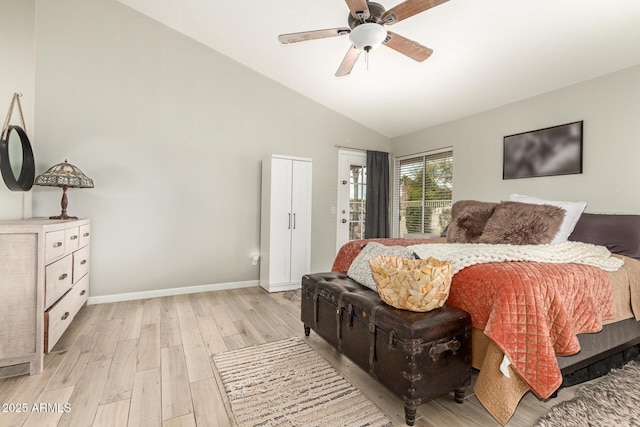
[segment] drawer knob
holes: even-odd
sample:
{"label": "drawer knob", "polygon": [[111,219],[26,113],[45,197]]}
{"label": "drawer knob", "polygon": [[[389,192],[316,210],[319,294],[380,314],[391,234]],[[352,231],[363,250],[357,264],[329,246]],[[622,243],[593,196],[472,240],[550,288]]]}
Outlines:
{"label": "drawer knob", "polygon": [[82,290],[80,294],[81,296],[86,294],[86,290]]}
{"label": "drawer knob", "polygon": [[70,313],[69,312],[65,312],[63,316],[62,315],[61,320],[66,320],[69,316]]}
{"label": "drawer knob", "polygon": [[89,232],[85,232],[83,235],[83,237],[89,237],[90,233]]}
{"label": "drawer knob", "polygon": [[59,275],[59,280],[63,280],[67,278],[68,276],[68,274],[67,273],[63,273],[60,277]]}
{"label": "drawer knob", "polygon": [[86,264],[87,260],[85,259],[81,261],[80,264],[82,265]]}
{"label": "drawer knob", "polygon": [[53,245],[54,249],[55,248],[61,247],[63,243],[61,242],[55,242]]}
{"label": "drawer knob", "polygon": [[78,235],[72,235],[71,237],[70,235],[70,240],[74,240],[78,239]]}

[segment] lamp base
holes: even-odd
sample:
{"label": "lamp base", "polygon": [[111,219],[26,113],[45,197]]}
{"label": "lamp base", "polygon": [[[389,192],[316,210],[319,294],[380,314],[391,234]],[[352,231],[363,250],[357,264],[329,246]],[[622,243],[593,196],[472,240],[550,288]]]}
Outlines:
{"label": "lamp base", "polygon": [[53,216],[49,217],[49,219],[53,219],[70,220],[75,220],[79,218],[75,216],[69,216],[65,214],[57,216]]}
{"label": "lamp base", "polygon": [[52,216],[48,218],[50,219],[59,219],[63,220],[72,219],[78,219],[78,217],[72,216],[68,216],[67,213],[68,200],[67,195],[67,186],[63,186],[62,189],[63,189],[63,193],[61,201],[61,206],[62,210],[60,215],[58,216]]}

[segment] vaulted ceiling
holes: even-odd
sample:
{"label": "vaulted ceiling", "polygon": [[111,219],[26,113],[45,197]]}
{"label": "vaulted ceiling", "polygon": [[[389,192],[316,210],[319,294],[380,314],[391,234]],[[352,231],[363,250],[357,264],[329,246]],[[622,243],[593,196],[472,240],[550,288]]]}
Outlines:
{"label": "vaulted ceiling", "polygon": [[[368,67],[362,54],[349,76],[335,77],[335,72],[351,44],[348,35],[284,45],[278,42],[278,34],[348,26],[349,10],[344,0],[225,0],[118,0],[126,5],[196,40],[262,74],[386,136],[395,137],[589,79],[640,63],[640,0],[589,1],[585,0],[452,0],[388,27],[392,31],[433,49],[433,55],[424,62],[417,62],[385,46],[370,53]],[[378,0],[387,10],[399,4],[400,0]]]}

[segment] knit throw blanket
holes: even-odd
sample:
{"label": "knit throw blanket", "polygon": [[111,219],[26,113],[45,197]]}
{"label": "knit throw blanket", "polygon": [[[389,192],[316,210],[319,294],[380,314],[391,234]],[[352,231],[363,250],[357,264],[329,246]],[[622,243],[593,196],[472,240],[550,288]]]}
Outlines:
{"label": "knit throw blanket", "polygon": [[467,267],[475,264],[496,262],[517,261],[524,261],[554,263],[574,263],[594,266],[606,271],[617,271],[625,262],[621,259],[613,257],[606,247],[580,242],[568,241],[560,244],[530,245],[484,244],[421,244],[408,246],[421,260],[431,257],[441,260],[451,260],[454,264],[454,274]]}

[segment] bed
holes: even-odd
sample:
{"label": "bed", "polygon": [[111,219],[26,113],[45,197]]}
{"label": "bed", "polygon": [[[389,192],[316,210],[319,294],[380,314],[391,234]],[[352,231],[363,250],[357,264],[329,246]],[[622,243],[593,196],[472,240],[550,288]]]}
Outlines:
{"label": "bed", "polygon": [[[607,369],[596,369],[596,375],[589,369],[596,363],[614,355],[618,357],[626,350],[636,348],[640,342],[640,215],[581,214],[568,240],[606,247],[613,258],[623,261],[623,265],[614,271],[577,263],[493,262],[470,265],[454,275],[448,303],[469,312],[473,320],[472,348],[473,352],[473,367],[480,370],[474,389],[479,400],[498,422],[504,424],[510,419],[523,395],[530,390],[543,399],[551,397],[562,384],[569,385],[605,373]],[[331,271],[347,272],[367,242],[375,242],[391,247],[402,246],[412,248],[446,242],[446,237],[432,239],[371,239],[351,242],[340,248]],[[534,308],[532,312],[513,315],[513,300],[522,305],[533,304],[522,295],[539,293],[538,299],[547,305],[544,309]],[[487,288],[508,288],[514,299],[505,303],[502,297],[487,297]],[[526,331],[531,326],[538,327],[550,318],[553,324],[550,330]],[[521,275],[527,280],[516,280],[513,289],[506,285]],[[496,298],[497,303],[484,304],[489,298]],[[531,292],[534,284],[545,290]],[[580,297],[582,288],[590,288]],[[504,323],[503,317],[516,323]]]}

